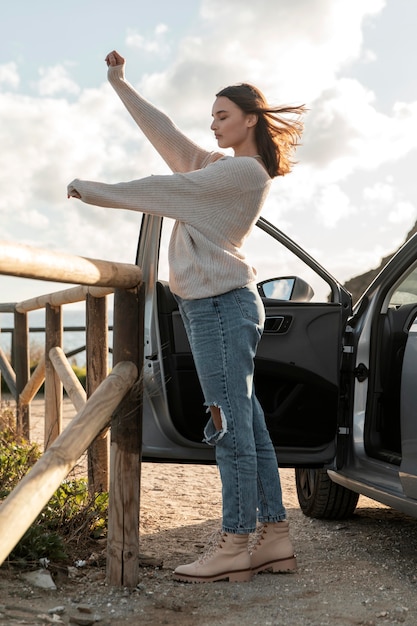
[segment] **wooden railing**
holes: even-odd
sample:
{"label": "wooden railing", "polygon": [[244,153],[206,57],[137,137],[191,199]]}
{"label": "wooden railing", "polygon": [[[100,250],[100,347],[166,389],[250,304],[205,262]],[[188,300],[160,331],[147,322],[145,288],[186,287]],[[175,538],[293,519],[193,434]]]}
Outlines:
{"label": "wooden railing", "polygon": [[[84,452],[88,449],[88,478],[91,491],[109,490],[107,570],[107,580],[110,585],[133,587],[138,583],[140,466],[141,454],[143,339],[143,313],[144,301],[141,269],[137,265],[117,263],[62,254],[6,242],[0,242],[0,274],[65,283],[78,283],[78,286],[21,302],[0,304],[0,312],[14,313],[13,367],[0,347],[0,366],[2,375],[17,402],[17,427],[26,437],[30,437],[30,403],[45,381],[45,425],[44,430],[45,452],[31,471],[0,506],[0,564],[3,562]],[[84,300],[86,304],[86,390],[79,383],[62,349],[62,306]],[[28,312],[45,308],[45,352],[31,376],[29,370]],[[107,296],[114,292],[113,333],[113,369],[108,377]],[[79,412],[62,433],[63,387]],[[109,457],[108,426],[111,433]]]}

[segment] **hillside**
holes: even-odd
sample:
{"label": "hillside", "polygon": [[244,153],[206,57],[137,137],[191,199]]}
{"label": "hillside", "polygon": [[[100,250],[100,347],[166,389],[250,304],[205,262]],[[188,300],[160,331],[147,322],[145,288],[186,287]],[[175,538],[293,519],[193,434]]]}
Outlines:
{"label": "hillside", "polygon": [[[383,258],[380,264],[377,268],[370,270],[361,275],[356,276],[348,280],[344,285],[347,290],[352,294],[353,302],[354,304],[372,281],[396,252],[395,250],[393,253]],[[407,235],[404,243],[414,235],[417,231],[417,221]]]}

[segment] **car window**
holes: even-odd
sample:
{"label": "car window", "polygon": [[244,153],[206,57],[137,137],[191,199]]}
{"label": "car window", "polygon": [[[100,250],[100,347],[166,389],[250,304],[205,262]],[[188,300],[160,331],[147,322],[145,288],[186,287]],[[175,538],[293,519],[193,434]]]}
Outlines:
{"label": "car window", "polygon": [[[257,270],[257,283],[280,277],[298,277],[305,281],[315,292],[309,302],[328,302],[330,297],[330,285],[325,281],[293,253],[260,228],[255,227],[245,244],[244,249],[247,258]],[[168,246],[174,220],[164,218],[163,222],[160,253],[158,276],[160,280],[168,280]]]}
{"label": "car window", "polygon": [[417,265],[405,276],[402,277],[399,283],[395,286],[395,290],[390,297],[388,307],[391,308],[397,308],[405,304],[417,303]]}

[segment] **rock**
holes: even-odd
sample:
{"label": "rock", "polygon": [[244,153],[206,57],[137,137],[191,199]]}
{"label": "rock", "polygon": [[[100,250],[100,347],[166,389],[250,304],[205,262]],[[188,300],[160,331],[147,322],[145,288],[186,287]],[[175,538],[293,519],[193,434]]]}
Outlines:
{"label": "rock", "polygon": [[22,576],[26,581],[35,586],[41,588],[45,589],[56,590],[57,588],[51,576],[50,572],[44,569],[40,569],[32,572],[24,573]]}
{"label": "rock", "polygon": [[64,625],[65,623],[60,617],[59,615],[55,614],[51,615],[45,614],[38,614],[36,619],[42,620],[42,624],[53,624]]}
{"label": "rock", "polygon": [[65,606],[61,605],[52,608],[48,610],[48,614],[52,614],[61,615],[65,613]]}
{"label": "rock", "polygon": [[88,615],[81,613],[75,613],[74,615],[70,615],[70,624],[79,624],[79,626],[92,626],[92,624],[94,624],[96,620],[95,621],[94,615]]}
{"label": "rock", "polygon": [[101,621],[101,617],[93,612],[92,606],[87,604],[79,604],[77,607],[77,612],[70,615],[70,624],[77,624],[81,626],[91,626],[97,622]]}
{"label": "rock", "polygon": [[100,621],[102,617],[92,614],[82,613],[78,613],[71,614],[69,624],[76,624],[80,626],[91,626]]}
{"label": "rock", "polygon": [[162,568],[163,566],[163,559],[159,558],[155,558],[154,556],[144,553],[139,553],[139,567],[145,567]]}

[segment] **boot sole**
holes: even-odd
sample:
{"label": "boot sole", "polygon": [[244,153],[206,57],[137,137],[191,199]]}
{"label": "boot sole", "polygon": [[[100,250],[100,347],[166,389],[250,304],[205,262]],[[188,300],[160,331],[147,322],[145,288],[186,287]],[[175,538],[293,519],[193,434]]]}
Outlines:
{"label": "boot sole", "polygon": [[206,583],[219,581],[240,582],[250,582],[253,572],[250,568],[246,570],[239,570],[231,572],[227,572],[210,576],[195,576],[183,574],[176,573],[174,572],[173,576],[174,580],[181,582],[192,583]]}
{"label": "boot sole", "polygon": [[263,571],[271,571],[274,573],[281,573],[292,572],[297,570],[297,566],[296,557],[292,555],[292,557],[276,560],[268,562],[256,567],[257,568],[252,568],[252,572],[254,575]]}

